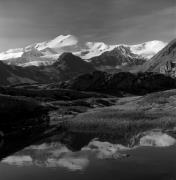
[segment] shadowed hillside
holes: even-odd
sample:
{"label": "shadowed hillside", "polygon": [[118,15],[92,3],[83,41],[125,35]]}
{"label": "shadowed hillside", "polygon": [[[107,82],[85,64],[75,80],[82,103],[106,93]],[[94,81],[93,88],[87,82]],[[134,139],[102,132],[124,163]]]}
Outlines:
{"label": "shadowed hillside", "polygon": [[127,72],[122,72],[114,74],[99,71],[95,71],[95,72],[87,74],[82,75],[69,81],[64,82],[59,85],[63,88],[65,88],[72,89],[82,91],[92,91],[110,94],[117,95],[133,94],[140,95],[157,91],[160,91],[169,89],[176,88],[176,80],[170,77],[166,76],[162,74],[153,73],[149,72],[145,73],[139,73],[135,74]]}
{"label": "shadowed hillside", "polygon": [[45,84],[49,83],[62,81],[71,79],[72,78],[81,74],[82,74],[94,71],[96,69],[90,63],[86,62],[80,58],[70,53],[65,53],[52,65],[37,67],[33,66],[25,67],[21,67],[17,66],[7,65],[0,61],[0,81],[1,85],[11,85],[25,83],[30,83],[28,84],[37,83],[45,83]]}

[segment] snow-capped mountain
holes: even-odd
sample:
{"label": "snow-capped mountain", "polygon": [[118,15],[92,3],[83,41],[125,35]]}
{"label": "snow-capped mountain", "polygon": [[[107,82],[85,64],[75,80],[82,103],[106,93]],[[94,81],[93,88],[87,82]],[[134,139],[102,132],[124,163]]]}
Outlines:
{"label": "snow-capped mountain", "polygon": [[23,66],[28,66],[32,65],[36,66],[53,64],[58,58],[61,54],[67,51],[72,51],[70,52],[76,51],[78,41],[77,38],[71,35],[62,36],[64,35],[62,35],[57,37],[52,40],[34,44],[28,46],[23,48],[13,49],[8,50],[5,52],[0,53],[0,60],[1,60],[8,64],[11,64]]}
{"label": "snow-capped mountain", "polygon": [[29,50],[31,48],[35,48],[40,51],[47,55],[50,54],[60,54],[66,51],[65,50],[65,49],[70,48],[71,51],[74,51],[76,49],[78,42],[77,38],[76,37],[72,35],[68,35],[64,36],[65,35],[61,35],[57,37],[52,40],[28,46]]}
{"label": "snow-capped mountain", "polygon": [[15,59],[21,57],[23,53],[23,48],[19,48],[17,49],[10,49],[4,52],[1,52],[0,55],[0,60],[2,60]]}
{"label": "snow-capped mountain", "polygon": [[[175,59],[175,54],[176,40],[174,40],[158,53],[151,59],[146,61],[146,59],[140,55],[135,54],[131,51],[130,47],[123,45],[117,45],[114,49],[107,51],[103,52],[98,56],[93,57],[88,60],[82,59],[81,57],[77,56],[72,53],[63,53],[59,56],[58,54],[48,55],[44,55],[43,52],[34,47],[27,48],[22,51],[21,57],[14,58],[11,62],[7,59],[2,62],[0,60],[0,83],[3,85],[23,83],[36,83],[34,82],[43,83],[49,83],[65,81],[82,74],[92,72],[98,70],[102,70],[111,72],[130,71],[134,70],[147,71],[158,72],[173,76],[175,77],[176,72]],[[109,47],[105,45],[101,46],[97,46],[94,49],[100,50],[102,47],[102,51]],[[21,51],[19,49],[13,50],[7,52],[18,54]],[[19,66],[14,66],[8,65],[3,62],[7,62],[11,64],[18,64]],[[39,66],[46,65],[45,63],[50,66],[38,67],[34,66]],[[31,66],[29,67],[20,67],[20,66]],[[53,57],[55,57],[56,61]]]}
{"label": "snow-capped mountain", "polygon": [[[91,47],[93,47],[88,55],[94,55],[88,60],[97,68],[95,69],[113,71],[111,70],[120,71],[127,71],[131,70],[136,66],[144,64],[147,61],[159,51],[166,45],[166,43],[159,41],[151,41],[149,42],[148,42],[136,45],[126,45],[122,44],[118,45],[109,45],[109,46],[103,43],[97,43],[91,44],[90,42]],[[98,56],[94,56],[97,52]]]}
{"label": "snow-capped mountain", "polygon": [[133,45],[129,46],[131,51],[132,51],[132,53],[139,55],[147,59],[150,59],[151,58],[161,50],[168,44],[166,43],[161,41],[155,40],[153,41],[151,41],[136,45]]}
{"label": "snow-capped mountain", "polygon": [[92,58],[98,56],[107,51],[109,51],[113,50],[116,46],[117,45],[108,45],[103,42],[89,42],[85,43],[85,48],[83,49],[81,49],[81,51],[75,53],[75,55],[76,55],[82,58],[87,60]]}
{"label": "snow-capped mountain", "polygon": [[121,45],[116,47],[110,51],[103,52],[101,55],[94,57],[93,57],[88,61],[93,64],[96,69],[101,70],[123,70],[123,71],[128,68],[134,66],[141,65],[146,62],[146,59],[143,57],[139,55],[133,53],[130,49],[130,47]]}
{"label": "snow-capped mountain", "polygon": [[[66,52],[70,52],[82,58],[82,59],[89,60],[92,58],[99,56],[106,52],[112,51],[116,48],[117,48],[121,51],[123,55],[128,57],[130,53],[137,57],[138,58],[142,58],[149,59],[166,46],[166,43],[161,41],[151,41],[140,44],[134,45],[126,45],[122,44],[112,45],[105,44],[104,42],[86,42],[82,45],[79,43],[78,38],[72,35],[61,35],[51,40],[39,43],[36,43],[23,48],[13,49],[8,50],[0,53],[0,60],[1,60],[8,64],[12,64],[22,66],[29,66],[33,65],[34,66],[49,65],[54,63],[59,57],[62,53]],[[128,48],[128,53],[127,51]]]}
{"label": "snow-capped mountain", "polygon": [[115,45],[110,45],[106,44],[103,42],[87,42],[86,45],[87,48],[78,53],[77,55],[82,57],[84,59],[90,59],[90,58],[98,56],[104,53],[105,52],[115,50],[113,49],[118,48],[122,50],[122,53],[126,51],[125,48],[130,50],[131,51],[130,53],[134,54],[146,59],[150,59],[151,58],[168,44],[166,43],[161,41],[153,40],[155,41],[151,41],[140,44],[134,45],[119,44]]}

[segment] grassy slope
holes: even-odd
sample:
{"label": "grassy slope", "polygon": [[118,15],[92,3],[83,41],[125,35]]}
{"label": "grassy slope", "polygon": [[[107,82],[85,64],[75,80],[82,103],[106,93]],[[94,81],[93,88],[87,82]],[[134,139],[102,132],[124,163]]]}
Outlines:
{"label": "grassy slope", "polygon": [[76,117],[65,122],[64,125],[69,131],[76,132],[86,132],[98,134],[113,134],[113,136],[121,138],[128,138],[141,132],[157,128],[168,129],[172,128],[176,126],[176,90],[167,91],[156,93],[150,94],[143,97],[135,97],[123,98],[119,99],[116,105],[108,107],[94,109],[84,113],[77,115]]}

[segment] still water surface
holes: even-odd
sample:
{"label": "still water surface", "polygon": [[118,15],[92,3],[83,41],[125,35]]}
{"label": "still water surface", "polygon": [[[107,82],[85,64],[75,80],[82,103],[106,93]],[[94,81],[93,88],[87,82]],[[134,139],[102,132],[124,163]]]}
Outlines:
{"label": "still water surface", "polygon": [[[0,180],[59,180],[70,180],[74,179],[79,180],[99,180],[97,179],[106,180],[176,180],[176,146],[162,148],[150,147],[142,147],[130,149],[120,145],[114,145],[107,142],[105,143],[94,139],[86,144],[79,143],[76,147],[74,142],[70,139],[65,142],[61,141],[60,134],[52,137],[44,139],[37,143],[28,146],[20,150],[16,148],[14,153],[9,152],[9,156],[3,155],[0,165]],[[7,152],[4,146],[2,149]],[[13,142],[14,146],[18,145]]]}

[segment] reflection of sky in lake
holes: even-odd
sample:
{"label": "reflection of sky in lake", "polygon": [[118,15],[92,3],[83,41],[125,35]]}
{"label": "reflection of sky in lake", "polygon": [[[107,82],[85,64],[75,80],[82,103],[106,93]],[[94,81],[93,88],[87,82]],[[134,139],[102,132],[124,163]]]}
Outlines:
{"label": "reflection of sky in lake", "polygon": [[34,145],[29,146],[14,154],[3,159],[0,164],[0,180],[32,180],[36,180],[40,179],[47,180],[55,180],[59,179],[66,180],[70,179],[85,180],[93,179],[112,180],[129,180],[133,179],[138,180],[145,180],[152,179],[159,180],[163,179],[170,180],[175,178],[176,161],[175,157],[176,153],[175,139],[165,134],[158,132],[146,132],[148,133],[143,133],[138,142],[138,146],[132,148],[128,148],[122,145],[117,144],[113,144],[109,142],[94,139],[87,143],[81,143],[81,148],[77,149],[73,146],[71,146],[77,142],[67,136],[67,142],[60,140],[59,136],[48,138]]}
{"label": "reflection of sky in lake", "polygon": [[73,171],[78,170],[82,170],[86,168],[89,164],[89,157],[91,154],[100,159],[109,158],[115,159],[124,157],[125,155],[118,152],[118,150],[122,149],[126,149],[125,147],[118,145],[114,145],[110,143],[106,142],[102,142],[95,140],[90,142],[87,146],[83,147],[80,151],[74,152],[70,150],[64,145],[58,142],[44,143],[43,144],[35,145],[30,146],[19,152],[2,160],[2,163],[5,163],[10,165],[21,166],[32,166],[47,167],[54,168],[59,167],[63,167]]}
{"label": "reflection of sky in lake", "polygon": [[50,167],[65,167],[71,170],[81,170],[85,168],[88,165],[89,161],[86,156],[82,154],[78,155],[77,154],[72,152],[65,146],[60,143],[43,143],[43,144],[31,146],[26,148],[23,150],[15,154],[4,159],[2,162],[5,163],[12,165],[21,166],[31,166]]}
{"label": "reflection of sky in lake", "polygon": [[[131,150],[136,148],[129,148],[119,144],[113,144],[109,142],[102,142],[97,139],[93,139],[86,145],[85,145],[79,150],[75,152],[71,150],[65,145],[57,140],[57,135],[55,140],[50,139],[49,141],[44,141],[38,144],[30,146],[2,160],[2,163],[10,165],[19,166],[32,166],[52,168],[63,167],[69,170],[73,171],[80,170],[84,170],[89,165],[90,161],[90,155],[97,159],[119,159],[127,157],[126,151]],[[166,134],[159,132],[155,131],[153,132],[146,132],[139,138],[139,142],[138,146],[153,146],[162,147],[171,146],[175,144],[176,140],[170,136]]]}

